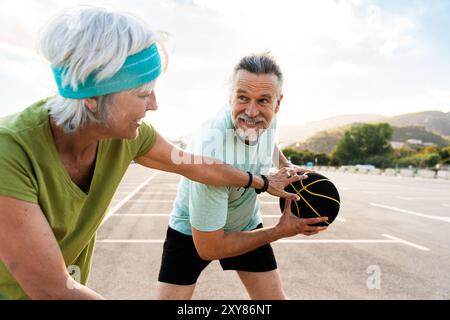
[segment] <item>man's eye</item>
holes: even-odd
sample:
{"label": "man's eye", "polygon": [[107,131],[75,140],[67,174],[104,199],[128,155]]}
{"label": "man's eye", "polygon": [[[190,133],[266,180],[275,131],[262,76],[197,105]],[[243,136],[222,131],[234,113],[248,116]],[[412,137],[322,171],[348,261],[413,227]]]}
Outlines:
{"label": "man's eye", "polygon": [[243,101],[247,101],[248,100],[247,97],[243,96],[238,96],[238,100]]}

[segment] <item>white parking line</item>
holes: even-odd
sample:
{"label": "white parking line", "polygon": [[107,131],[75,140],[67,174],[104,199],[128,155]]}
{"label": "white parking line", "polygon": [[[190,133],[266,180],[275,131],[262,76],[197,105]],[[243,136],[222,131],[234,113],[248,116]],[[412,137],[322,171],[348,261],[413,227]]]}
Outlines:
{"label": "white parking line", "polygon": [[440,196],[438,197],[434,196],[430,196],[424,197],[425,196],[410,197],[400,196],[396,196],[396,198],[403,200],[407,200],[411,201],[416,200],[425,201],[431,201],[440,200],[444,198],[444,196]]}
{"label": "white parking line", "polygon": [[427,248],[413,243],[387,234],[382,234],[382,236],[389,238],[396,241],[415,248],[423,251],[427,251],[431,250]]}
{"label": "white parking line", "polygon": [[106,239],[104,240],[97,240],[96,243],[144,243],[155,244],[159,244],[164,243],[164,240],[112,240]]}
{"label": "white parking line", "polygon": [[402,209],[384,205],[373,203],[369,203],[370,205],[381,208],[399,212],[417,216],[429,219],[447,222],[450,223],[450,217],[445,217],[430,215],[425,214],[413,211]]}
{"label": "white parking line", "polygon": [[[261,215],[262,218],[280,218],[281,214],[282,213],[275,215],[266,214],[268,215]],[[346,219],[344,218],[336,217],[335,221],[336,220],[342,222],[346,222]]]}
{"label": "white parking line", "polygon": [[102,226],[109,218],[109,217],[119,210],[122,206],[126,203],[138,192],[144,187],[155,177],[159,174],[159,171],[157,171],[154,173],[140,185],[130,193],[130,194],[109,210],[104,219],[102,223]]}
{"label": "white parking line", "polygon": [[[113,217],[168,217],[171,215],[169,214],[160,213],[154,214],[151,213],[147,214],[141,214],[128,213],[124,214],[114,214],[110,216]],[[281,214],[276,214],[278,215],[261,215],[262,218],[280,218]],[[344,218],[337,217],[336,220],[342,222],[346,222],[346,219]]]}
{"label": "white parking line", "polygon": [[368,243],[400,243],[399,241],[393,240],[371,240],[373,239],[365,240],[360,239],[352,240],[348,239],[340,240],[339,239],[333,240],[334,239],[328,240],[321,240],[317,239],[319,240],[279,240],[274,243],[298,244],[312,243],[323,244],[327,244],[331,243],[332,244],[361,243],[367,244]]}
{"label": "white parking line", "polygon": [[171,215],[169,214],[114,214],[110,216],[113,217],[168,217]]}
{"label": "white parking line", "polygon": [[175,201],[173,200],[169,200],[151,199],[140,199],[136,200],[129,200],[126,202],[131,203],[153,203],[151,202],[158,203],[172,203]]}
{"label": "white parking line", "polygon": [[[162,191],[156,190],[152,192],[140,192],[137,194],[142,195],[163,195],[161,194],[176,195],[177,193],[177,191],[176,190],[172,191]],[[127,194],[130,192],[128,191],[119,191],[115,193],[118,194]]]}
{"label": "white parking line", "polygon": [[[306,244],[310,243],[323,244],[332,244],[365,243],[363,244],[372,243],[403,243],[403,242],[396,240],[345,240],[279,240],[272,243],[285,244]],[[106,239],[102,240],[98,240],[95,242],[106,243],[163,243],[165,240],[136,240],[114,239],[116,240],[110,239]]]}
{"label": "white parking line", "polygon": [[[272,243],[279,244],[312,244],[310,243],[319,244],[397,244],[404,244],[412,247],[419,250],[424,251],[429,251],[430,249],[396,237],[385,234],[381,235],[391,240],[369,239],[359,239],[355,240],[345,239],[333,239],[325,240],[327,239],[307,240],[279,240]],[[123,243],[132,243],[155,244],[161,244],[165,241],[161,239],[148,240],[142,239],[105,239],[103,240],[97,240],[96,243],[108,243],[112,244]]]}
{"label": "white parking line", "polygon": [[417,200],[417,198],[411,197],[396,196],[395,198],[399,198],[398,199],[411,201],[412,200]]}

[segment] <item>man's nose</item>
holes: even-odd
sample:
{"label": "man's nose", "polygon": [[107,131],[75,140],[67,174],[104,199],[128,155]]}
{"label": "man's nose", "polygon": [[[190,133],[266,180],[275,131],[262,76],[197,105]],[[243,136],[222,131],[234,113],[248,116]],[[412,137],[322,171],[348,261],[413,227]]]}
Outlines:
{"label": "man's nose", "polygon": [[147,106],[146,111],[153,110],[151,111],[156,111],[158,108],[158,106],[156,98],[155,91],[153,90],[150,95],[149,98],[150,101],[149,102]]}
{"label": "man's nose", "polygon": [[245,110],[246,115],[249,117],[256,117],[259,113],[259,111],[255,102],[254,101],[250,101]]}

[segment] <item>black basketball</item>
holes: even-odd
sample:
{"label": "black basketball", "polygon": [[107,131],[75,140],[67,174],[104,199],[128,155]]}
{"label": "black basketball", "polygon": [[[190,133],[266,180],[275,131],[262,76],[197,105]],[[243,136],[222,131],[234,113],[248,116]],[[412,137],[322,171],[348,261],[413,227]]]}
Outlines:
{"label": "black basketball", "polygon": [[[314,218],[328,216],[328,221],[316,224],[314,226],[327,226],[335,220],[340,208],[340,199],[338,191],[334,184],[326,177],[318,173],[307,173],[308,178],[291,184],[285,187],[285,191],[300,195],[300,201],[292,201],[291,206],[291,210],[293,214],[301,218]],[[280,208],[283,213],[285,204],[285,199],[280,197]]]}

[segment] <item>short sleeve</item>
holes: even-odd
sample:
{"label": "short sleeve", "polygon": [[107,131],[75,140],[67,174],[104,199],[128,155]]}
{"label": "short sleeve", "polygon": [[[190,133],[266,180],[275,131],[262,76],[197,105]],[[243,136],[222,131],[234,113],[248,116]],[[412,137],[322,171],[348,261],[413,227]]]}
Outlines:
{"label": "short sleeve", "polygon": [[206,232],[219,230],[225,226],[227,220],[228,206],[228,187],[216,187],[190,181],[189,203],[190,223],[196,229],[200,231],[206,231]]}
{"label": "short sleeve", "polygon": [[140,127],[139,130],[139,134],[136,140],[136,153],[134,157],[135,158],[141,157],[149,152],[155,143],[157,137],[157,133],[153,126],[150,124],[142,122]]}
{"label": "short sleeve", "polygon": [[38,203],[38,189],[36,179],[33,173],[34,172],[30,160],[22,146],[9,135],[0,134],[0,194],[6,196],[12,197],[21,200],[34,203]]}

